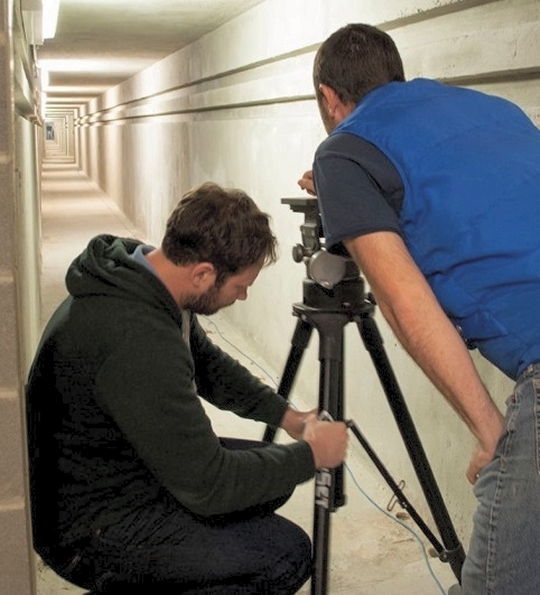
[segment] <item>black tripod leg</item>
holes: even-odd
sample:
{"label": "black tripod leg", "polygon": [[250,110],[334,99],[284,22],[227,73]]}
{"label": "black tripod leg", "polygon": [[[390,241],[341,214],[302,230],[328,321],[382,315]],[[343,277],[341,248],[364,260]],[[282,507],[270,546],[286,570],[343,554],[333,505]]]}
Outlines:
{"label": "black tripod leg", "polygon": [[[330,517],[337,507],[344,505],[345,501],[343,486],[343,465],[335,469],[320,469],[316,472],[313,541],[313,562],[314,566],[311,587],[311,595],[322,595],[327,593],[330,534]],[[344,415],[343,392],[343,328],[347,322],[347,317],[332,314],[313,315],[312,318],[320,336],[320,356],[319,410],[327,412],[333,420],[342,420]]]}
{"label": "black tripod leg", "polygon": [[[277,392],[282,396],[287,399],[294,382],[304,352],[307,347],[313,328],[311,324],[301,319],[298,319],[291,342],[291,347]],[[263,441],[268,442],[273,442],[277,429],[272,426],[267,426],[263,437]]]}
{"label": "black tripod leg", "polygon": [[365,316],[357,323],[363,342],[371,357],[387,398],[428,504],[446,549],[441,559],[449,562],[452,569],[459,582],[461,582],[461,571],[465,557],[464,551],[458,539],[443,499],[441,495],[424,450],[396,379],[383,346],[383,342],[375,322],[371,316]]}
{"label": "black tripod leg", "polygon": [[[343,354],[343,342],[341,337],[337,345],[333,340],[332,343],[336,350],[331,354],[323,354],[326,350],[324,345],[325,337],[321,335],[321,358],[319,392],[319,412],[326,411],[332,420],[344,420],[343,379],[344,373]],[[343,488],[343,465],[331,471],[334,478],[331,504],[330,508],[332,512],[345,504],[345,498]]]}

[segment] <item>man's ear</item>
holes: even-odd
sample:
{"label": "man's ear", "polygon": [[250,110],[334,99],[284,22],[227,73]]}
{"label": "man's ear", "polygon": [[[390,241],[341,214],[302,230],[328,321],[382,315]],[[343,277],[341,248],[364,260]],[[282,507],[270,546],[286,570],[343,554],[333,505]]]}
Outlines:
{"label": "man's ear", "polygon": [[334,89],[326,84],[321,83],[319,86],[319,90],[324,98],[324,106],[327,110],[329,116],[337,126],[340,122],[344,119],[354,110],[354,104],[350,103],[343,103]]}
{"label": "man's ear", "polygon": [[319,90],[323,96],[324,100],[323,104],[325,106],[329,116],[333,118],[335,113],[337,102],[340,100],[337,94],[333,88],[325,84],[321,83],[319,86]]}
{"label": "man's ear", "polygon": [[204,292],[208,290],[214,283],[216,279],[216,272],[214,267],[209,261],[195,264],[191,271],[191,279],[195,288]]}

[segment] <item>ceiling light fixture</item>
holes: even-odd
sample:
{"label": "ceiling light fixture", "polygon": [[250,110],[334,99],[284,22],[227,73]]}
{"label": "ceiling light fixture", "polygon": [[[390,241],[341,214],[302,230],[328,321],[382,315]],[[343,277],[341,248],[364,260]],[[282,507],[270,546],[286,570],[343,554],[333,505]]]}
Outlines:
{"label": "ceiling light fixture", "polygon": [[42,27],[43,39],[55,38],[57,24],[60,0],[42,0]]}

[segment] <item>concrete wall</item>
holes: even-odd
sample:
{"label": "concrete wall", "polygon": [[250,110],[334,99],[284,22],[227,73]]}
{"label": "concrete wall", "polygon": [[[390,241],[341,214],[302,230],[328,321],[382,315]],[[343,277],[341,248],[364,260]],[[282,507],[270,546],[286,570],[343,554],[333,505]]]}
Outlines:
{"label": "concrete wall", "polygon": [[[159,242],[169,210],[187,189],[206,180],[245,189],[272,216],[282,255],[278,264],[264,272],[251,291],[251,299],[227,312],[240,331],[257,345],[266,366],[281,373],[296,320],[291,314],[291,303],[302,300],[303,265],[292,262],[290,247],[300,241],[301,216],[279,203],[282,197],[302,196],[295,182],[311,164],[314,150],[324,137],[311,85],[311,67],[316,48],[332,31],[349,22],[365,22],[382,27],[392,35],[401,51],[408,77],[431,77],[501,95],[519,103],[536,122],[540,120],[540,3],[535,0],[386,0],[382,2],[358,0],[268,0],[195,43],[170,56],[94,101],[77,121],[81,167],[113,198],[152,242]],[[473,441],[463,425],[398,344],[377,313],[376,317],[389,355],[461,537],[467,541],[474,501],[464,475]],[[354,327],[346,328],[346,415],[354,418],[396,478],[405,478],[410,499],[418,499],[419,491],[406,454],[369,359]],[[293,397],[316,406],[318,370],[317,341],[314,337],[302,365]],[[479,370],[501,408],[512,387],[510,381],[475,354]],[[355,447],[350,460],[354,467],[366,457]]]}
{"label": "concrete wall", "polygon": [[24,36],[18,2],[0,0],[0,453],[0,593],[24,595],[34,592],[34,558],[31,547],[26,468],[26,437],[23,406],[24,382],[40,331],[39,310],[39,256],[40,226],[38,168],[39,143],[36,135],[37,101],[33,77],[33,65]]}

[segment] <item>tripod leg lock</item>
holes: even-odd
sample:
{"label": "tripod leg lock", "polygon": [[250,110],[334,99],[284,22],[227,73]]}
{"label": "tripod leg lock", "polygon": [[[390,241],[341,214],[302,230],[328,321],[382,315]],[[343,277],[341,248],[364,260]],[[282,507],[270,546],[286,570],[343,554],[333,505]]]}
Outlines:
{"label": "tripod leg lock", "polygon": [[321,410],[318,416],[318,419],[321,421],[327,421],[331,422],[335,421],[331,414],[327,411],[325,410]]}
{"label": "tripod leg lock", "polygon": [[[328,411],[324,410],[322,410],[319,414],[318,419],[321,421],[328,421],[332,422],[336,421]],[[355,427],[355,423],[354,420],[350,419],[348,420],[342,420],[348,429]]]}

